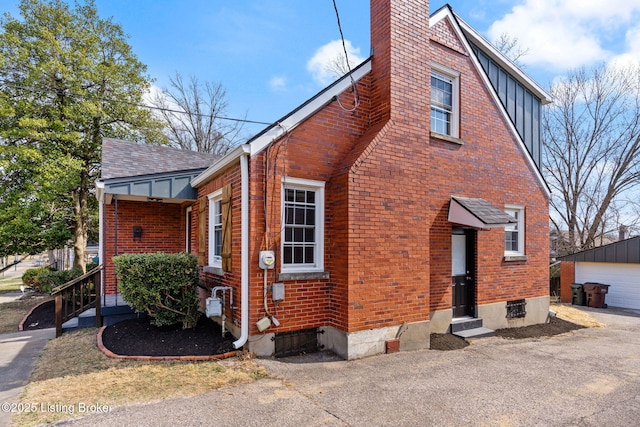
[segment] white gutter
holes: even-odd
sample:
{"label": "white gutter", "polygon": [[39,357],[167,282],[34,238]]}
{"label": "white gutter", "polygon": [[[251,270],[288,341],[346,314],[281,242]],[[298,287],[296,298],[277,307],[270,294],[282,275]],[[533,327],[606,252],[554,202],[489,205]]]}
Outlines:
{"label": "white gutter", "polygon": [[243,150],[240,160],[241,172],[241,294],[240,298],[241,310],[241,336],[233,343],[235,350],[241,347],[248,341],[249,319],[249,237],[249,172],[248,167],[249,153]]}

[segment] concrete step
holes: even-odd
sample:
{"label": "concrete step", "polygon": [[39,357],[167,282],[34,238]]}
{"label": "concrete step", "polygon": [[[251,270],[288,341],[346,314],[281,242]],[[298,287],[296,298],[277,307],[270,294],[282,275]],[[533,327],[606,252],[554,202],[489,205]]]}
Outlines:
{"label": "concrete step", "polygon": [[495,336],[495,331],[484,327],[477,327],[479,328],[468,329],[460,331],[454,332],[451,334],[461,337],[465,339],[472,338],[478,338]]}
{"label": "concrete step", "polygon": [[476,318],[466,317],[464,318],[457,318],[452,320],[450,327],[451,333],[472,329],[479,328],[483,327],[483,320],[480,318]]}

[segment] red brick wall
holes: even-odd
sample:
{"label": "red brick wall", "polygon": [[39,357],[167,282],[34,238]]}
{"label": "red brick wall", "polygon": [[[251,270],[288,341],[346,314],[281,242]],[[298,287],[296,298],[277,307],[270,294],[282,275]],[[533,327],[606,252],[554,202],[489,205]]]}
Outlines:
{"label": "red brick wall", "polygon": [[507,204],[525,206],[525,251],[528,261],[503,262],[504,242],[504,228],[477,232],[477,304],[548,295],[548,203],[543,189],[537,180],[523,152],[466,53],[461,52],[461,47],[446,20],[435,27],[431,45],[432,61],[460,72],[460,135],[465,145],[458,145],[435,138],[430,138],[429,177],[429,208],[436,216],[430,220],[431,270],[431,284],[432,310],[451,308],[451,225],[447,220],[449,199],[451,195],[470,197],[481,197],[502,208]]}
{"label": "red brick wall", "polygon": [[[115,271],[112,259],[116,254],[135,253],[150,253],[159,252],[176,253],[185,251],[186,242],[185,237],[186,224],[185,215],[185,207],[178,204],[156,203],[127,201],[119,200],[117,204],[117,221],[116,217],[116,202],[106,205],[104,210],[105,254],[104,258],[105,272],[105,293],[110,294],[116,293],[116,282]],[[133,226],[141,226],[143,230],[141,238],[133,240]]]}
{"label": "red brick wall", "polygon": [[[232,166],[209,182],[198,188],[198,198],[208,200],[207,196],[212,193],[223,188],[226,184],[231,184],[232,198],[231,210],[232,220],[232,252],[231,271],[225,272],[223,276],[204,272],[202,268],[200,277],[203,284],[209,288],[216,286],[233,286],[234,302],[232,307],[227,299],[225,306],[227,316],[236,326],[240,326],[240,315],[241,301],[240,297],[241,263],[241,178],[239,164]],[[193,241],[193,253],[198,253],[199,239],[198,234],[199,215],[198,202],[193,207],[192,231]],[[208,231],[209,207],[208,203],[205,211],[207,228],[205,247],[205,260],[208,260]],[[207,297],[211,294],[202,292],[202,297]],[[230,298],[230,293],[227,293],[227,298]]]}
{"label": "red brick wall", "polygon": [[[285,282],[286,298],[275,307],[268,293],[268,309],[282,323],[268,332],[278,332],[321,326],[332,326],[350,332],[428,319],[432,310],[451,308],[451,224],[446,220],[450,195],[485,198],[496,205],[515,204],[526,206],[526,262],[504,263],[504,230],[478,231],[478,304],[548,294],[548,224],[546,197],[503,118],[472,65],[471,60],[446,24],[439,25],[429,42],[428,1],[373,1],[372,9],[373,72],[358,83],[361,106],[353,112],[343,111],[334,101],[250,160],[250,336],[258,333],[254,323],[266,314],[263,304],[263,273],[258,267],[259,250],[271,249],[276,253],[276,269],[268,273],[268,286],[279,279],[281,186],[283,176],[325,181],[325,270],[331,274],[329,279]],[[430,68],[432,60],[461,72],[461,136],[465,142],[463,146],[429,137]],[[221,278],[203,273],[203,279],[235,287],[239,296],[240,276],[240,166],[235,165],[198,190],[201,198],[231,182],[233,186],[233,271]],[[349,106],[352,96],[349,90],[340,99]],[[411,47],[404,50],[390,48],[398,43]],[[232,317],[238,323],[239,309]],[[198,215],[194,207],[194,225]],[[392,25],[400,30],[389,32]]]}
{"label": "red brick wall", "polygon": [[571,303],[573,298],[572,293],[571,284],[575,283],[575,262],[569,261],[562,261],[560,267],[561,288],[560,291],[561,302],[566,303]]}

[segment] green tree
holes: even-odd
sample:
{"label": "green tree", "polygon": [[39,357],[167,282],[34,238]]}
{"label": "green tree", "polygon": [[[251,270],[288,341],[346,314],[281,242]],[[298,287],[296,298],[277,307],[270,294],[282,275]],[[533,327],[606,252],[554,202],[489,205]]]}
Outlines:
{"label": "green tree", "polygon": [[[12,226],[0,232],[0,244],[24,248],[58,245],[70,235],[74,248],[74,267],[84,269],[85,251],[90,224],[93,184],[99,175],[102,137],[109,137],[148,142],[166,142],[159,123],[141,106],[143,96],[149,89],[150,79],[146,74],[146,68],[133,53],[120,26],[107,19],[101,19],[92,0],[70,6],[62,0],[22,0],[19,5],[21,20],[6,13],[0,21],[0,130],[0,173],[5,176],[1,185],[13,187],[0,201],[0,218],[16,218]],[[23,177],[20,182],[11,185],[8,172]],[[21,161],[10,167],[12,157]],[[5,240],[9,232],[14,239]],[[66,227],[68,233],[59,232]]]}

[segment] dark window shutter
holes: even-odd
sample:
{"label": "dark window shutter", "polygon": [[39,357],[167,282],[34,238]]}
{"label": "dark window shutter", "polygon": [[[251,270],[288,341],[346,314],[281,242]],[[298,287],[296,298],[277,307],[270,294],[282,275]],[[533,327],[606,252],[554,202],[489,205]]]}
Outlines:
{"label": "dark window shutter", "polygon": [[231,271],[232,265],[232,214],[231,210],[232,200],[232,189],[230,183],[223,188],[221,204],[222,206],[222,251],[221,255],[222,259],[222,267],[223,271]]}
{"label": "dark window shutter", "polygon": [[203,198],[199,200],[198,217],[198,266],[205,266],[207,262],[206,257],[207,235],[206,225],[207,223],[206,218],[207,198]]}

